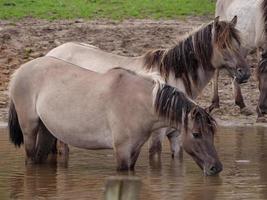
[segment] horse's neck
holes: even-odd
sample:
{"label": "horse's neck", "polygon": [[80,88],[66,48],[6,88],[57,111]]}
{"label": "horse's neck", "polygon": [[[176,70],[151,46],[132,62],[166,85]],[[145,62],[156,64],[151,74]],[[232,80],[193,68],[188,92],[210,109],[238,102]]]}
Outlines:
{"label": "horse's neck", "polygon": [[[198,74],[198,85],[195,85],[191,77],[190,79],[190,83],[189,84],[184,81],[184,79],[180,78],[175,78],[175,76],[172,72],[169,76],[167,80],[167,83],[172,86],[178,88],[178,89],[186,94],[193,99],[194,99],[199,95],[200,95],[202,91],[210,81],[212,78],[214,74],[215,70],[210,70],[204,71],[200,68],[199,67]],[[191,94],[187,92],[190,90],[191,92]]]}
{"label": "horse's neck", "polygon": [[[205,71],[201,68],[199,68],[198,71],[198,83],[197,87],[192,87],[192,98],[194,99],[201,94],[202,91],[207,85],[211,80],[214,75],[215,70],[214,69],[212,70],[207,70]],[[191,84],[193,84],[192,82],[191,80]]]}

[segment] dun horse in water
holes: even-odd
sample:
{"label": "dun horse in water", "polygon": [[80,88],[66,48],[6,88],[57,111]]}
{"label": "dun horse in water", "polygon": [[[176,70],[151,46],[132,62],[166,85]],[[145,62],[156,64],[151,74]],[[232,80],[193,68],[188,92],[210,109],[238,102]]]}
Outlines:
{"label": "dun horse in water", "polygon": [[66,143],[80,148],[93,149],[114,149],[116,157],[118,170],[133,170],[142,146],[148,140],[152,131],[169,126],[181,130],[183,147],[203,170],[206,175],[213,175],[219,173],[222,169],[222,165],[219,160],[213,143],[216,126],[214,119],[206,112],[181,92],[172,87],[153,80],[147,75],[141,76],[127,70],[118,68],[112,69],[102,74],[83,69],[55,58],[43,57],[27,63],[17,70],[10,84],[10,93],[9,128],[11,141],[18,147],[24,142],[27,162],[40,163],[45,161],[53,143],[56,138]]}
{"label": "dun horse in water", "polygon": [[[243,58],[240,53],[240,45],[241,43],[238,32],[235,27],[238,18],[234,17],[231,22],[221,21],[217,18],[212,22],[202,27],[188,36],[173,47],[168,49],[153,50],[140,57],[125,57],[105,52],[95,47],[72,43],[66,43],[52,50],[47,56],[55,57],[61,59],[90,70],[103,73],[114,67],[123,67],[137,72],[142,71],[146,73],[152,71],[159,72],[169,85],[177,88],[192,98],[196,98],[212,78],[216,69],[226,68],[235,79],[240,83],[246,81],[250,75],[249,67]],[[167,134],[171,144],[173,155],[179,155],[179,148],[176,137],[178,133],[171,130]],[[150,149],[151,155],[160,152],[161,146],[161,135],[156,133],[153,136],[152,144]]]}
{"label": "dun horse in water", "polygon": [[[237,24],[237,28],[240,32],[243,40],[242,51],[243,56],[245,57],[251,52],[257,50],[255,48],[263,50],[263,52],[267,50],[266,42],[267,18],[267,0],[245,0],[247,1],[239,0],[217,0],[216,9],[216,16],[220,16],[222,19],[227,20],[231,18],[236,15],[239,19]],[[235,81],[233,83],[234,88],[235,100],[236,105],[240,107],[242,113],[248,115],[253,114],[245,105],[241,91],[240,85]],[[213,85],[214,90],[213,95],[211,109],[219,107],[218,82],[219,71],[216,71],[215,74],[214,87]],[[258,52],[258,59],[260,60],[259,50]]]}

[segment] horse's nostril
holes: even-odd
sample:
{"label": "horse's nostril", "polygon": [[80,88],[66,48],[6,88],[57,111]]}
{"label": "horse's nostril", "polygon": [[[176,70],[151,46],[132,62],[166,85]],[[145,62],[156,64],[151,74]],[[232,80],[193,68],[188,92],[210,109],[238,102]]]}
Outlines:
{"label": "horse's nostril", "polygon": [[238,73],[242,74],[242,70],[243,69],[239,68],[237,70]]}
{"label": "horse's nostril", "polygon": [[210,169],[211,172],[216,172],[216,167],[214,166],[213,165]]}

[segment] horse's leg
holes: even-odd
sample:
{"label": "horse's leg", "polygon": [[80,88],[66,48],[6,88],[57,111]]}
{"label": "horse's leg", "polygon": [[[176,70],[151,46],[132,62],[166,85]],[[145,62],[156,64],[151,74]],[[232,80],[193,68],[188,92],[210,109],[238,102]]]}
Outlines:
{"label": "horse's leg", "polygon": [[53,154],[57,154],[62,155],[68,157],[69,153],[69,149],[68,145],[57,139],[56,139],[55,143],[52,145],[51,152]]}
{"label": "horse's leg", "polygon": [[130,170],[134,170],[135,164],[140,153],[141,149],[139,146],[138,148],[136,148],[132,151],[131,156]]}
{"label": "horse's leg", "polygon": [[218,87],[218,81],[219,73],[219,69],[216,69],[215,72],[212,82],[213,95],[212,100],[212,104],[209,106],[208,111],[211,112],[216,108],[219,108],[220,107],[219,102]]}
{"label": "horse's leg", "polygon": [[43,123],[40,123],[38,132],[36,149],[35,158],[35,162],[38,163],[42,163],[47,160],[48,155],[51,151],[52,148],[55,143],[56,138],[50,133],[44,125]]}
{"label": "horse's leg", "polygon": [[152,159],[156,157],[156,154],[158,158],[160,158],[162,150],[162,142],[164,138],[166,135],[166,129],[159,129],[161,130],[154,131],[151,136],[151,139],[149,145],[149,158]]}
{"label": "horse's leg", "polygon": [[58,154],[63,155],[61,156],[68,157],[69,155],[69,149],[68,145],[59,140],[57,140],[57,150]]}
{"label": "horse's leg", "polygon": [[243,95],[242,97],[241,89],[240,85],[235,81],[237,80],[233,80],[233,88],[235,100],[235,104],[238,106],[239,106],[241,114],[248,116],[253,114],[253,112],[248,108],[246,106],[244,102]]}
{"label": "horse's leg", "polygon": [[115,150],[116,159],[117,163],[117,170],[120,171],[125,171],[129,170],[130,166],[131,158],[131,153],[129,147],[131,145],[123,144],[115,144],[114,150]]}
{"label": "horse's leg", "polygon": [[171,154],[172,152],[172,158],[177,158],[182,159],[183,157],[183,150],[180,144],[179,140],[180,132],[177,130],[173,130],[168,133],[167,134],[168,139],[170,144]]}
{"label": "horse's leg", "polygon": [[141,148],[144,144],[149,138],[150,134],[143,133],[142,131],[129,131],[130,135],[126,136],[124,132],[124,134],[118,134],[114,135],[114,148],[116,156],[117,164],[117,171],[133,170],[137,159],[141,150]]}
{"label": "horse's leg", "polygon": [[[23,135],[23,137],[25,152],[26,156],[25,161],[26,164],[32,164],[34,163],[35,151],[36,142],[37,134],[39,126],[39,118],[35,110],[31,105],[32,104],[23,103],[25,104],[17,104],[16,107],[16,111],[20,128]],[[23,99],[20,101],[24,102]]]}
{"label": "horse's leg", "polygon": [[34,164],[35,153],[35,149],[37,134],[37,129],[26,129],[27,131],[22,132],[24,133],[23,137],[24,141],[25,153],[26,153],[25,164]]}

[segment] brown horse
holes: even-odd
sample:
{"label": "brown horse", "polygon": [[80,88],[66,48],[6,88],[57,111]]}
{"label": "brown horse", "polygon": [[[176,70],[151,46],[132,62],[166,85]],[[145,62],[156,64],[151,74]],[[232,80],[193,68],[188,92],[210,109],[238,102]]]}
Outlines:
{"label": "brown horse", "polygon": [[155,75],[140,76],[130,71],[122,69],[113,69],[101,74],[84,69],[54,58],[44,57],[27,63],[17,70],[10,84],[9,132],[11,140],[15,145],[19,146],[24,142],[27,163],[41,163],[45,161],[53,143],[56,137],[65,143],[81,148],[92,149],[114,149],[119,170],[133,170],[142,146],[148,139],[153,131],[161,128],[170,126],[181,131],[183,147],[203,170],[206,175],[218,174],[222,169],[222,165],[219,160],[213,143],[216,124],[213,118],[203,109],[198,106],[181,92],[170,86],[160,83]]}

